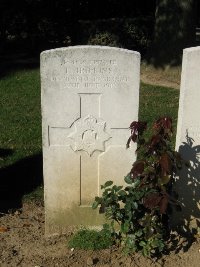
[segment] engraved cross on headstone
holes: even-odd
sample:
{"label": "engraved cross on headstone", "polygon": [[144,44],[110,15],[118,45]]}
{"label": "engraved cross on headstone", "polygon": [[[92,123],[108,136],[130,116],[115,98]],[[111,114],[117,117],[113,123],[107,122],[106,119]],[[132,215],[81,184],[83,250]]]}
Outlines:
{"label": "engraved cross on headstone", "polygon": [[[119,146],[119,142],[115,142],[115,137],[119,131],[128,131],[128,128],[110,128],[106,121],[101,118],[101,93],[79,93],[80,101],[80,117],[67,127],[57,127],[49,126],[49,146],[66,146],[66,148],[71,149],[80,157],[80,166],[79,164],[80,172],[80,206],[86,206],[91,205],[91,200],[97,195],[99,195],[99,190],[101,182],[99,179],[99,160],[101,153],[105,152],[111,146]],[[113,141],[106,145],[111,138]],[[90,184],[89,191],[88,190],[88,184]]]}

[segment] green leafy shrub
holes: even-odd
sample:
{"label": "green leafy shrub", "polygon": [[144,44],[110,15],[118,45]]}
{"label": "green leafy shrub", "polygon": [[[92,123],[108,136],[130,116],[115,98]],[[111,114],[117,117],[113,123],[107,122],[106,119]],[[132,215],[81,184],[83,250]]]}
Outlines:
{"label": "green leafy shrub", "polygon": [[[96,197],[92,208],[96,208],[100,205],[99,213],[105,213],[106,217],[111,220],[110,227],[124,248],[124,251],[128,253],[136,251],[141,251],[144,256],[153,256],[162,252],[165,248],[165,242],[168,236],[169,230],[168,218],[171,203],[176,206],[180,206],[175,193],[172,190],[172,186],[175,172],[182,167],[183,161],[179,153],[174,151],[171,147],[172,125],[172,120],[167,117],[156,120],[153,126],[153,133],[149,140],[145,140],[143,136],[148,124],[141,122],[132,122],[130,126],[131,131],[131,135],[127,142],[127,149],[132,141],[137,142],[138,146],[137,151],[141,151],[142,158],[135,161],[130,172],[125,178],[126,187],[114,185],[112,181],[108,181],[100,187],[103,190],[102,197]],[[118,224],[119,232],[116,227],[116,222]]]}
{"label": "green leafy shrub", "polygon": [[105,32],[101,32],[97,33],[94,35],[90,36],[89,41],[88,39],[88,44],[91,45],[96,45],[109,46],[118,47],[120,46],[119,41],[118,35],[117,37],[116,35],[106,31]]}
{"label": "green leafy shrub", "polygon": [[88,229],[82,229],[80,230],[76,233],[75,234],[69,242],[68,245],[71,248],[76,248],[88,250],[97,250],[109,248],[113,243],[112,235],[108,227],[105,226],[101,231],[92,230]]}
{"label": "green leafy shrub", "polygon": [[140,17],[128,18],[110,18],[106,19],[86,20],[79,20],[79,27],[77,35],[79,45],[80,44],[101,45],[105,45],[126,48],[132,50],[138,51],[142,54],[146,52],[150,45],[152,41],[153,37],[152,35],[154,27],[154,16],[138,16]]}
{"label": "green leafy shrub", "polygon": [[123,26],[124,37],[126,40],[128,44],[126,45],[134,47],[134,49],[145,50],[150,46],[151,42],[151,40],[148,32],[148,28],[141,24],[135,23],[131,23],[128,19]]}

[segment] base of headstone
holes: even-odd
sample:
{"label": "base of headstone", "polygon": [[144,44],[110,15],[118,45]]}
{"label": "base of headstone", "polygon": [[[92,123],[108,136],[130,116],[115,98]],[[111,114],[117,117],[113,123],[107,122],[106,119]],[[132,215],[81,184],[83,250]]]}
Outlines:
{"label": "base of headstone", "polygon": [[99,214],[98,210],[93,210],[91,207],[85,208],[81,210],[81,207],[77,212],[77,205],[73,205],[75,206],[72,206],[71,210],[59,211],[51,212],[47,214],[55,215],[50,217],[46,216],[45,221],[45,234],[46,236],[66,234],[71,226],[75,226],[75,222],[79,222],[76,226],[81,227],[83,226],[90,229],[101,229],[103,224],[106,223],[105,215],[103,214]]}

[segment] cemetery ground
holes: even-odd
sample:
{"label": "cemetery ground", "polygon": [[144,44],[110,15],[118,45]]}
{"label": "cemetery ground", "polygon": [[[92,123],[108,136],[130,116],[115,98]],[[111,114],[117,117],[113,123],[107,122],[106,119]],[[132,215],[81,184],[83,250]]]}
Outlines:
{"label": "cemetery ground", "polygon": [[[174,250],[168,254],[157,260],[145,258],[139,254],[135,254],[128,256],[124,255],[117,247],[99,251],[72,250],[67,247],[67,242],[75,229],[70,229],[66,235],[47,238],[44,237],[44,217],[42,175],[41,132],[40,87],[39,69],[23,70],[7,74],[0,81],[1,115],[0,124],[0,183],[0,266],[77,266],[102,266],[106,267],[113,266],[164,266],[168,267],[179,266],[188,266],[195,267],[199,266],[200,258],[200,241],[197,235],[193,243],[191,238],[180,237],[174,244]],[[172,88],[178,88],[180,80],[180,73],[178,69],[166,71],[161,70],[156,73],[152,67],[143,65],[142,70],[142,78],[147,84],[141,83],[139,117],[150,124],[160,115],[167,115],[173,118],[174,132],[176,131],[179,91]]]}

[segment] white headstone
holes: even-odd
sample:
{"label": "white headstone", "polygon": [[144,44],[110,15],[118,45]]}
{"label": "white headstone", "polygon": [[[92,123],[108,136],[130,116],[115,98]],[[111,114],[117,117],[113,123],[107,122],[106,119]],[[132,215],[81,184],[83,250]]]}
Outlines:
{"label": "white headstone", "polygon": [[44,51],[41,55],[42,114],[43,134],[43,152],[45,199],[46,229],[46,234],[50,234],[64,232],[68,225],[86,225],[90,226],[100,224],[101,218],[97,211],[92,210],[91,205],[95,197],[101,194],[100,185],[111,179],[118,185],[123,184],[124,177],[129,171],[136,157],[135,152],[136,147],[133,145],[131,149],[126,150],[126,141],[130,134],[129,127],[131,121],[138,119],[139,92],[140,53],[117,48],[94,46],[75,46]]}
{"label": "white headstone", "polygon": [[179,220],[185,220],[185,222],[194,225],[196,218],[200,218],[200,165],[199,166],[200,160],[200,47],[194,47],[192,48],[184,49],[183,54],[181,84],[179,106],[178,120],[176,142],[176,150],[180,152],[183,158],[191,163],[191,168],[189,169],[184,167],[176,184],[177,190],[179,195],[179,199],[184,205],[181,215],[177,214]]}

